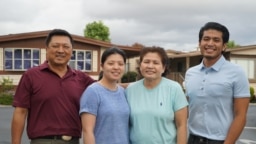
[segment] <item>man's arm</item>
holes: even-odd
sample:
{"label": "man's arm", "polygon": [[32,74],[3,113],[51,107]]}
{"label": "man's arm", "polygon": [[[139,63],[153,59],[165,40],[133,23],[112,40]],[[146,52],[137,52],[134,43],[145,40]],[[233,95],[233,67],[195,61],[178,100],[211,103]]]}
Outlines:
{"label": "man's arm", "polygon": [[187,123],[188,111],[187,107],[185,107],[175,112],[175,122],[177,130],[177,142],[175,143],[180,144],[186,144],[187,142]]}
{"label": "man's arm", "polygon": [[242,132],[244,127],[246,123],[246,116],[249,103],[249,98],[235,98],[234,101],[234,119],[230,127],[226,138],[224,144],[234,144],[239,137]]}
{"label": "man's arm", "polygon": [[24,130],[25,122],[27,116],[28,110],[26,108],[16,107],[13,113],[13,117],[11,126],[11,130],[12,144],[21,144],[21,138]]}

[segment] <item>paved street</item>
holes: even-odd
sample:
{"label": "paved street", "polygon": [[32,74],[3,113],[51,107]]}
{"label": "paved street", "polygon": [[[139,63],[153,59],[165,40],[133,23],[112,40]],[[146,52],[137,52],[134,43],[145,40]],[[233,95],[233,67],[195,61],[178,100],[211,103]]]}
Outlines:
{"label": "paved street", "polygon": [[[256,105],[250,105],[247,116],[247,123],[241,136],[237,143],[238,144],[256,144]],[[0,105],[0,144],[11,144],[11,140],[10,142],[11,136],[10,127],[11,123],[13,108],[11,107],[1,107]],[[29,141],[26,135],[26,131],[23,135],[23,139],[22,144],[29,144]]]}
{"label": "paved street", "polygon": [[256,105],[254,104],[255,105],[250,105],[250,106],[247,113],[247,120],[246,127],[245,127],[243,132],[238,141],[237,144],[256,144]]}

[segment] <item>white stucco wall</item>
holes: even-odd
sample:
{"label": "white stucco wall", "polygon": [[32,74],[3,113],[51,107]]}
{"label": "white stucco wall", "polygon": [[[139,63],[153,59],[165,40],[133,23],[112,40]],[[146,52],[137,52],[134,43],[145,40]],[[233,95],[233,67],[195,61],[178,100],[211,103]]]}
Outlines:
{"label": "white stucco wall", "polygon": [[1,80],[1,83],[4,78],[8,78],[12,80],[13,81],[13,85],[18,85],[19,81],[20,81],[21,75],[0,75],[0,82]]}
{"label": "white stucco wall", "polygon": [[40,54],[41,63],[43,63],[46,59],[46,49],[40,49],[40,52],[41,56]]}
{"label": "white stucco wall", "polygon": [[4,59],[3,56],[3,48],[0,48],[0,70],[3,70],[3,64],[4,66],[3,59]]}
{"label": "white stucco wall", "polygon": [[[132,58],[131,57],[128,61],[127,59],[127,63],[129,63],[129,71],[133,71],[137,72],[136,67],[138,66],[137,61],[139,58],[140,57],[136,57]],[[128,71],[128,70],[127,69],[127,71]]]}
{"label": "white stucco wall", "polygon": [[98,62],[99,64],[98,59],[98,55],[97,51],[92,51],[92,72],[97,72],[98,68]]}

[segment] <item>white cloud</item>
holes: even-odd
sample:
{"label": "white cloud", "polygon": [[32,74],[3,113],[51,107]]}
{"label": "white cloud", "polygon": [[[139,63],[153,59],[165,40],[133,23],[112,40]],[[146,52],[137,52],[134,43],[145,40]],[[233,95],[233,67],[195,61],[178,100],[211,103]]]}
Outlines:
{"label": "white cloud", "polygon": [[95,0],[91,1],[83,0],[39,0],[35,1],[31,0],[0,0],[0,7],[1,11],[0,16],[0,35],[12,33],[29,32],[34,31],[47,30],[55,28],[63,28],[74,34],[82,35],[86,24],[95,21],[101,20],[104,24],[110,28],[110,36],[112,43],[124,45],[131,45],[137,42],[147,46],[160,46],[167,49],[184,50],[191,50],[197,47],[198,39],[198,32],[201,26],[210,21],[216,21],[225,25],[229,28],[231,35],[230,39],[241,45],[246,45],[255,44],[256,35],[254,31],[256,28],[254,16],[256,9],[254,8],[256,1],[252,0],[241,1],[217,0],[199,0],[195,1],[187,0],[160,0],[156,1],[140,0]]}

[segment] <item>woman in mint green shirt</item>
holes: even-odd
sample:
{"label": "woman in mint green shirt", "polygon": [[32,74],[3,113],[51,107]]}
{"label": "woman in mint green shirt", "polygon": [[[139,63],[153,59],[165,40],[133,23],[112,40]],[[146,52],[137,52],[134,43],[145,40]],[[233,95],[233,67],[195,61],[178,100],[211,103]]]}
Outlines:
{"label": "woman in mint green shirt", "polygon": [[187,106],[188,104],[185,96],[180,84],[164,77],[168,71],[168,58],[166,54],[164,49],[157,47],[151,47],[149,48],[143,48],[140,55],[139,72],[144,78],[140,80],[129,85],[126,90],[127,98],[131,110],[130,117],[130,140],[131,144],[186,144],[187,140]]}

